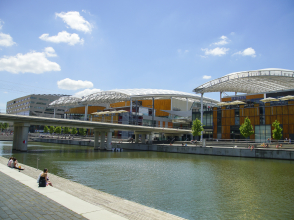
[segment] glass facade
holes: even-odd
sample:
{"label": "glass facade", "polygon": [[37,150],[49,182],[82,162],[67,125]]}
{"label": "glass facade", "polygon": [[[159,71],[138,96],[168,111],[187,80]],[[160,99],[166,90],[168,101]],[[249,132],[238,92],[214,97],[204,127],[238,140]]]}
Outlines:
{"label": "glass facade", "polygon": [[255,128],[255,141],[257,142],[261,142],[266,143],[266,142],[269,137],[270,140],[271,136],[271,125],[256,125]]}

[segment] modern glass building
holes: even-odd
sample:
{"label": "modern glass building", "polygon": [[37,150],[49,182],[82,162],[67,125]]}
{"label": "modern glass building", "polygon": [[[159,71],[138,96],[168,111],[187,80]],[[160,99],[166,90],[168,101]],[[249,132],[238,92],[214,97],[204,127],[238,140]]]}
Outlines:
{"label": "modern glass building", "polygon": [[[244,119],[247,117],[251,120],[255,133],[249,137],[257,142],[263,142],[272,137],[272,123],[276,120],[280,121],[280,125],[283,129],[283,138],[294,139],[294,73],[292,70],[276,69],[263,69],[261,70],[240,72],[230,74],[206,83],[194,89],[195,92],[203,94],[209,92],[220,92],[220,102],[217,107],[210,109],[204,109],[202,118],[204,127],[212,128],[213,132],[213,138],[218,139],[243,139],[239,130],[240,125],[244,123]],[[200,111],[194,111],[192,117],[201,119]],[[234,92],[236,95],[222,97],[223,92]],[[212,125],[211,122],[211,114],[212,116]]]}

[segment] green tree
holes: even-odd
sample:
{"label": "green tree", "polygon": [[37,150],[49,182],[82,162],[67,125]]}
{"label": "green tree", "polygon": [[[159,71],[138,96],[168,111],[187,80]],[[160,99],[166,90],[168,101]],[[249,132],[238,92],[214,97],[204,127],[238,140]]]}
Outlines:
{"label": "green tree", "polygon": [[241,125],[239,129],[242,136],[244,136],[246,138],[253,134],[254,134],[253,125],[252,127],[251,122],[249,118],[247,117],[246,117],[243,124]]}
{"label": "green tree", "polygon": [[86,132],[86,129],[82,128],[79,128],[79,133],[81,136],[85,136]]}
{"label": "green tree", "polygon": [[[200,120],[199,119],[195,119],[193,122],[192,129],[192,135],[195,136],[200,136],[202,131],[204,130],[204,129]],[[197,143],[196,141],[196,145],[197,147]]]}
{"label": "green tree", "polygon": [[55,130],[54,126],[50,126],[49,131],[50,134],[52,135],[53,134]]}
{"label": "green tree", "polygon": [[44,133],[48,133],[49,131],[49,130],[48,126],[44,126]]}
{"label": "green tree", "polygon": [[274,121],[272,125],[274,128],[274,130],[272,130],[272,134],[274,139],[279,140],[282,138],[282,130],[283,130],[280,126],[280,125],[279,121],[275,120],[275,123]]}
{"label": "green tree", "polygon": [[70,132],[69,128],[67,127],[63,127],[63,133],[65,134],[69,134]]}
{"label": "green tree", "polygon": [[9,126],[9,124],[7,123],[3,123],[2,127],[5,131]]}
{"label": "green tree", "polygon": [[61,134],[61,130],[62,131],[60,126],[59,126],[55,128],[55,133],[60,134]]}
{"label": "green tree", "polygon": [[1,133],[3,128],[3,123],[1,121],[0,125]]}
{"label": "green tree", "polygon": [[77,129],[74,127],[73,129],[72,127],[71,134],[75,135],[77,133]]}

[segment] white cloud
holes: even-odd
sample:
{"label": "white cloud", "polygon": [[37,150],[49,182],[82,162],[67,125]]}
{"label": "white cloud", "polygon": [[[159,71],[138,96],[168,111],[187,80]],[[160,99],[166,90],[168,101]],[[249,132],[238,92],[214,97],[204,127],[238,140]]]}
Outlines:
{"label": "white cloud", "polygon": [[72,96],[78,97],[82,98],[81,97],[85,96],[99,92],[103,91],[100,89],[86,89],[84,90],[76,93]]}
{"label": "white cloud", "polygon": [[204,74],[203,79],[210,79],[211,77],[212,76],[205,75]]}
{"label": "white cloud", "polygon": [[256,57],[255,50],[254,49],[250,47],[250,48],[245,49],[244,51],[240,51],[233,54],[233,55],[237,55],[248,56]]}
{"label": "white cloud", "polygon": [[4,23],[0,18],[0,31],[2,28]]}
{"label": "white cloud", "polygon": [[[4,46],[6,47],[11,46],[17,43],[15,43],[15,41],[14,43],[12,37],[8,34],[0,33],[0,46]],[[0,24],[1,26],[1,22]]]}
{"label": "white cloud", "polygon": [[70,45],[74,45],[78,43],[83,44],[84,42],[84,40],[82,39],[80,39],[79,35],[75,33],[71,34],[65,31],[61,31],[63,32],[59,32],[57,36],[53,36],[49,37],[49,34],[42,34],[39,38],[42,40],[55,43],[68,43]]}
{"label": "white cloud", "polygon": [[71,28],[76,30],[85,32],[86,33],[90,33],[92,29],[92,25],[81,16],[79,12],[75,11],[72,11],[65,13],[66,12],[56,13],[56,16],[62,18],[65,23]]}
{"label": "white cloud", "polygon": [[204,48],[206,49],[202,49],[200,50],[205,51],[205,55],[221,56],[226,54],[229,49],[230,48],[222,48],[216,47],[218,48],[210,49]]}
{"label": "white cloud", "polygon": [[55,57],[58,55],[54,52],[56,51],[51,47],[46,47],[44,50],[47,56],[50,57]]}
{"label": "white cloud", "polygon": [[228,41],[230,40],[225,36],[221,36],[220,38],[221,40],[212,44],[213,45],[224,45],[230,43]]}
{"label": "white cloud", "polygon": [[61,71],[60,67],[57,63],[49,61],[46,56],[48,56],[45,47],[45,52],[37,52],[33,51],[26,54],[22,54],[20,53],[15,56],[4,56],[4,57],[0,59],[0,71],[6,71],[12,73],[18,74],[19,73],[26,73],[26,72],[38,74],[51,71]]}
{"label": "white cloud", "polygon": [[67,78],[62,80],[61,80],[57,82],[58,88],[68,90],[76,90],[84,88],[91,88],[93,87],[93,83],[89,81],[76,80],[72,80],[72,79]]}
{"label": "white cloud", "polygon": [[181,55],[189,53],[189,50],[185,50],[179,49],[177,51],[179,55]]}

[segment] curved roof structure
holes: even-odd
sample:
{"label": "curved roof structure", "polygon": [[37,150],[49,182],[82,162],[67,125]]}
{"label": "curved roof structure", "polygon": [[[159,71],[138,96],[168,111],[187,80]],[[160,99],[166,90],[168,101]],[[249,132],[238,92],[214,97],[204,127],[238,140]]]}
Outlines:
{"label": "curved roof structure", "polygon": [[271,68],[269,69],[263,69],[251,71],[245,71],[232,73],[216,79],[209,81],[194,89],[193,91],[197,93],[220,92],[229,92],[252,93],[261,93],[270,91],[281,90],[288,90],[294,88],[294,70],[279,69],[275,68]]}
{"label": "curved roof structure", "polygon": [[[138,100],[155,99],[167,99],[171,98],[183,100],[188,100],[189,102],[200,101],[201,97],[199,95],[171,90],[153,89],[114,89],[116,90],[105,91],[94,93],[85,97],[79,101],[73,100],[63,97],[57,100],[50,104],[52,106],[72,106],[78,103],[84,105],[88,104],[89,105],[99,105],[103,104],[120,102],[125,101],[130,101],[132,98],[132,101]],[[203,103],[218,103],[218,101],[210,98],[203,97]],[[70,96],[73,98],[75,97]]]}
{"label": "curved roof structure", "polygon": [[62,106],[75,107],[80,105],[82,99],[77,97],[71,96],[63,96],[49,104],[49,106],[55,107]]}

